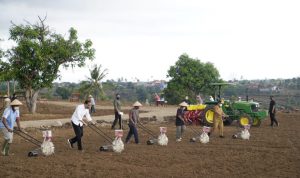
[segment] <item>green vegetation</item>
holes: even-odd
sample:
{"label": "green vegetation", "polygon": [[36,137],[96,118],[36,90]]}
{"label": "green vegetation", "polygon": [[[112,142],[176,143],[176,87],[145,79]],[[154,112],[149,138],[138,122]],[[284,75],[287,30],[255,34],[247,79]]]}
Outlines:
{"label": "green vegetation", "polygon": [[25,90],[25,97],[27,106],[30,113],[35,113],[36,109],[36,103],[40,89],[51,87],[54,80],[59,77],[59,67],[62,66],[66,68],[78,66],[79,67],[83,67],[87,59],[92,60],[94,57],[95,51],[92,47],[92,43],[90,40],[86,40],[86,42],[82,43],[78,40],[77,32],[74,28],[70,28],[68,37],[66,40],[63,35],[57,34],[52,31],[44,23],[46,18],[42,20],[39,16],[39,21],[35,24],[31,24],[28,22],[24,26],[23,24],[19,25],[13,24],[9,31],[10,31],[10,39],[16,43],[16,46],[12,47],[8,52],[8,62],[1,61],[2,74],[0,74],[3,80],[8,80],[11,78],[4,78],[8,75],[17,81],[21,88]]}
{"label": "green vegetation", "polygon": [[184,54],[179,57],[179,59],[174,66],[171,66],[168,72],[168,77],[171,78],[166,89],[164,91],[166,97],[169,103],[173,104],[177,104],[183,100],[188,95],[192,102],[195,103],[195,98],[199,93],[204,94],[211,94],[212,86],[208,85],[211,83],[217,82],[221,82],[219,73],[212,63],[204,63],[197,59],[190,58],[187,54]]}

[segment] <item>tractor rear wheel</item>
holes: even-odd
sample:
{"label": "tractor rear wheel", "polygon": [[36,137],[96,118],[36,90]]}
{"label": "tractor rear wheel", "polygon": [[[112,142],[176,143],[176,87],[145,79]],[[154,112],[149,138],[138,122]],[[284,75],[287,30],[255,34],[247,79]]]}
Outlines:
{"label": "tractor rear wheel", "polygon": [[241,115],[239,118],[238,122],[241,127],[243,127],[247,125],[252,125],[252,119],[249,115],[243,114],[245,115]]}
{"label": "tractor rear wheel", "polygon": [[258,118],[254,118],[253,121],[252,126],[257,127],[259,127],[261,124],[261,120]]}
{"label": "tractor rear wheel", "polygon": [[213,124],[214,112],[212,108],[209,108],[204,111],[204,115],[203,118],[204,116],[204,121],[205,125],[209,126],[213,126]]}

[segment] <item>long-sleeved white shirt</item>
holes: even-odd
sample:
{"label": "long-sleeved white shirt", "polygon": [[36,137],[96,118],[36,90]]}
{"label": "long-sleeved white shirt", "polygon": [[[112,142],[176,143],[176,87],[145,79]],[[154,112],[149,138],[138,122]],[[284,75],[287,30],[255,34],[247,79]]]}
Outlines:
{"label": "long-sleeved white shirt", "polygon": [[89,109],[86,109],[84,105],[85,104],[80,104],[82,105],[78,105],[75,110],[72,116],[71,121],[76,125],[82,126],[83,124],[83,123],[79,121],[82,121],[84,116],[85,116],[88,121],[92,121],[92,119],[89,113]]}

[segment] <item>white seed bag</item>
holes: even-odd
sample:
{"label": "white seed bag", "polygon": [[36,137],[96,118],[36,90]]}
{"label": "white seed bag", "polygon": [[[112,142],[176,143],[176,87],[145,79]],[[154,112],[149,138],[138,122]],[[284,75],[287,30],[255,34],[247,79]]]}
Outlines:
{"label": "white seed bag", "polygon": [[124,144],[120,137],[116,137],[114,141],[112,143],[112,148],[114,152],[121,153],[124,149]]}
{"label": "white seed bag", "polygon": [[168,143],[168,138],[165,133],[161,133],[158,138],[158,144],[162,146],[166,146]]}
{"label": "white seed bag", "polygon": [[207,133],[205,132],[203,132],[200,136],[200,142],[205,144],[209,142],[209,137]]}
{"label": "white seed bag", "polygon": [[248,130],[246,129],[244,129],[242,130],[240,135],[242,139],[247,140],[249,140],[250,136],[250,134]]}
{"label": "white seed bag", "polygon": [[55,150],[54,144],[50,141],[46,141],[48,140],[44,141],[41,145],[41,149],[42,153],[46,156],[48,156],[52,154],[54,154],[54,150]]}

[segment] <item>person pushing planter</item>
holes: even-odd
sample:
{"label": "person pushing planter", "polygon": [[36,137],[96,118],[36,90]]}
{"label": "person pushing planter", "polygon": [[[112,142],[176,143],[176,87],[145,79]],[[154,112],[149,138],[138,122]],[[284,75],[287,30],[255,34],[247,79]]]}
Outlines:
{"label": "person pushing planter", "polygon": [[129,141],[132,135],[134,135],[136,145],[137,143],[138,145],[139,141],[138,134],[137,125],[139,122],[139,107],[140,107],[143,105],[137,101],[133,104],[133,108],[130,110],[129,117],[129,122],[128,127],[129,125],[129,131],[125,141],[126,144],[130,142]]}
{"label": "person pushing planter", "polygon": [[20,121],[20,111],[16,109],[19,106],[23,104],[18,100],[16,99],[10,103],[10,107],[7,107],[4,111],[3,115],[2,116],[2,122],[0,122],[0,129],[4,137],[4,142],[1,151],[2,155],[7,156],[9,155],[10,144],[12,143],[13,139],[13,133],[15,121],[17,124],[18,130],[21,130]]}
{"label": "person pushing planter", "polygon": [[95,124],[90,115],[89,111],[91,107],[91,102],[90,100],[86,100],[84,103],[77,106],[71,118],[71,122],[75,133],[75,137],[72,138],[67,140],[70,147],[73,148],[73,144],[77,142],[78,150],[83,150],[82,148],[82,144],[81,139],[83,135],[83,125],[87,125],[87,123],[83,121],[83,118],[86,117],[86,119],[89,123],[94,124]]}

